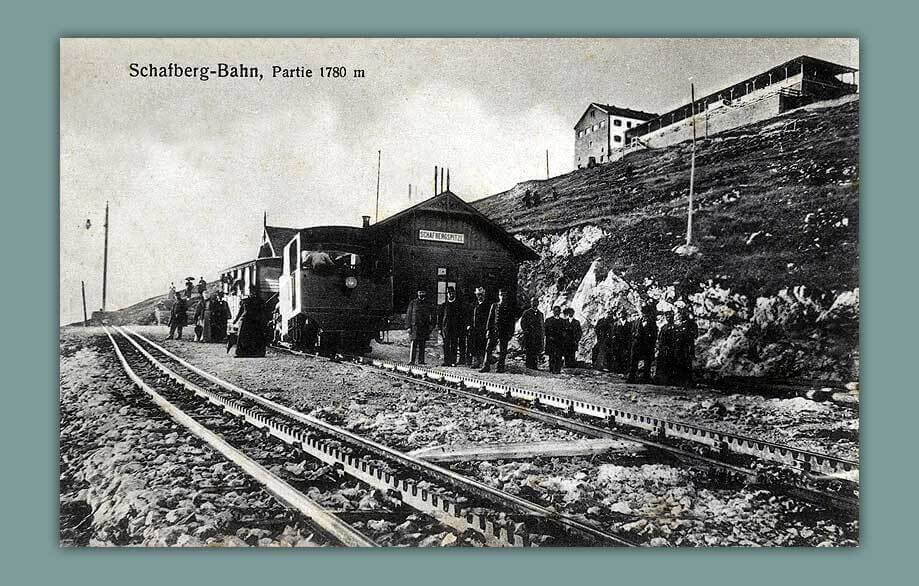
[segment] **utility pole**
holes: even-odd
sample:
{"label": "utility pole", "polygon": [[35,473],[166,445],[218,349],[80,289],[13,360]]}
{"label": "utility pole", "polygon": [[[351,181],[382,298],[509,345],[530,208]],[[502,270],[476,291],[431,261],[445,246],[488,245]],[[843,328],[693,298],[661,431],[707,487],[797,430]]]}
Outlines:
{"label": "utility pole", "polygon": [[86,327],[88,322],[87,313],[86,301],[85,288],[85,281],[81,281],[82,302],[83,310],[83,314],[84,318],[83,323],[84,327]]}
{"label": "utility pole", "polygon": [[381,150],[378,150],[378,172],[377,176],[376,197],[376,202],[375,223],[379,223],[379,208],[380,186],[380,181],[381,159]]}
{"label": "utility pole", "polygon": [[691,82],[691,92],[692,114],[691,122],[692,128],[692,139],[691,166],[689,190],[688,216],[687,221],[686,247],[692,246],[692,226],[693,206],[694,184],[694,172],[695,162],[696,140],[695,113],[694,88],[694,83]]}
{"label": "utility pole", "polygon": [[546,171],[547,179],[551,178],[550,177],[549,164],[549,151],[550,150],[546,149]]}
{"label": "utility pole", "polygon": [[105,312],[106,308],[107,284],[107,268],[108,246],[109,216],[109,203],[106,202],[105,220],[104,227],[104,254],[103,275],[102,298],[102,311]]}

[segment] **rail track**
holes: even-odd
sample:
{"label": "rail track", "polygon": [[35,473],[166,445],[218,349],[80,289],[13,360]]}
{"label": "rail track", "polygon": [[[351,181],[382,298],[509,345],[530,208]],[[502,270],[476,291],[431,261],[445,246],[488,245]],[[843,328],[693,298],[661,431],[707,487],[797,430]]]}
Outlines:
{"label": "rail track", "polygon": [[[112,344],[115,353],[127,375],[138,388],[149,396],[154,403],[174,420],[241,469],[253,480],[264,488],[285,506],[300,513],[314,525],[343,546],[377,547],[374,541],[352,527],[232,445],[222,437],[201,423],[183,409],[174,396],[176,388],[183,383],[180,378],[170,375],[165,369],[159,369],[159,374],[169,376],[169,381],[151,372],[151,367],[146,368],[135,359],[133,366],[129,358],[130,354],[121,348],[106,327],[106,333]],[[157,362],[151,361],[150,366],[158,368]],[[146,370],[146,380],[139,372]]]}
{"label": "rail track", "polygon": [[[191,364],[136,332],[116,327],[115,331],[129,348],[134,359],[143,361],[157,370],[162,379],[212,403],[230,415],[260,429],[266,437],[273,437],[334,468],[339,472],[385,493],[389,498],[426,515],[457,532],[472,532],[480,536],[486,546],[585,545],[635,546],[635,542],[463,475],[401,452],[265,398],[227,382]],[[130,367],[114,337],[108,333],[125,369]],[[139,377],[134,382],[139,385],[147,384]]]}
{"label": "rail track", "polygon": [[[857,515],[859,507],[855,483],[837,479],[835,475],[859,470],[857,462],[696,425],[621,410],[486,380],[481,378],[420,366],[360,356],[343,356],[344,362],[375,369],[390,377],[469,398],[590,437],[621,439],[637,442],[650,448],[663,451],[679,459],[714,467],[744,478],[748,482],[803,501]],[[281,351],[316,358],[317,354],[278,347]]]}

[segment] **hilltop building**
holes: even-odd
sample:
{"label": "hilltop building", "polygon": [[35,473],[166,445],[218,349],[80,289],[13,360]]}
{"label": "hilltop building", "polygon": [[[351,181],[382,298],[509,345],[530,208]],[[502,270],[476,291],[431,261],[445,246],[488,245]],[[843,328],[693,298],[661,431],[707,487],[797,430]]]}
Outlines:
{"label": "hilltop building", "polygon": [[596,103],[591,103],[575,126],[575,168],[589,167],[618,158],[613,153],[626,146],[626,131],[656,117],[656,114]]}
{"label": "hilltop building", "polygon": [[753,76],[676,108],[626,131],[629,148],[664,147],[692,138],[693,119],[695,121],[697,138],[770,118],[789,110],[819,101],[838,99],[857,92],[855,76],[858,69],[807,56],[800,56]]}

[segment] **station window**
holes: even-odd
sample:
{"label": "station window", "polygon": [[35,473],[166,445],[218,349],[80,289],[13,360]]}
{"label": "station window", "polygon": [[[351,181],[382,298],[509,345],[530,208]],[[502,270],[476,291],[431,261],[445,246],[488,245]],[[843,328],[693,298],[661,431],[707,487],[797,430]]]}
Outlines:
{"label": "station window", "polygon": [[614,137],[614,141],[618,143],[618,142],[622,142],[622,137],[619,135],[615,135]]}
{"label": "station window", "polygon": [[627,128],[632,128],[633,124],[632,122],[627,122]]}
{"label": "station window", "polygon": [[618,119],[614,119],[613,122],[614,126],[621,126],[622,124],[622,120]]}

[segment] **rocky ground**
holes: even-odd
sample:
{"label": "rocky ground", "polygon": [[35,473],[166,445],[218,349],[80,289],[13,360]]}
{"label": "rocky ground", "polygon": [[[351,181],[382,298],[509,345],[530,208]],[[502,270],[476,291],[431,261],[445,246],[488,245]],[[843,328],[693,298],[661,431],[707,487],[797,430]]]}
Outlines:
{"label": "rocky ground", "polygon": [[653,546],[858,546],[858,522],[846,517],[838,518],[827,512],[763,490],[755,490],[738,485],[726,486],[707,471],[678,467],[651,461],[640,455],[590,458],[540,459],[529,461],[470,462],[452,466],[458,471],[468,474],[505,491],[533,500],[597,526],[627,534],[640,543]]}
{"label": "rocky ground", "polygon": [[[274,530],[246,527],[246,518],[223,522],[216,515],[223,510],[237,511],[240,498],[251,508],[274,506],[269,496],[245,493],[241,476],[166,421],[153,421],[153,414],[126,403],[120,396],[128,386],[107,354],[96,352],[101,340],[79,329],[64,330],[61,343],[62,449],[62,543],[69,545],[310,545],[321,541],[307,529],[280,518]],[[650,545],[853,545],[858,539],[857,522],[834,520],[808,506],[762,491],[722,486],[705,472],[651,460],[641,454],[589,458],[541,459],[524,462],[469,462],[456,468],[499,487],[602,525],[619,529]],[[387,377],[374,370],[269,351],[265,359],[237,360],[220,345],[170,340],[166,347],[197,365],[254,392],[325,419],[402,450],[439,445],[575,439],[575,435],[452,396],[448,403],[440,393]],[[857,456],[858,411],[842,405],[799,398],[775,399],[711,391],[628,385],[609,375],[581,369],[567,375],[525,374],[520,363],[512,362],[509,373],[480,375],[621,408],[684,419],[847,457]],[[418,517],[397,519],[382,518],[356,522],[381,543],[396,545],[477,545],[451,533],[440,531]],[[308,493],[322,504],[345,511],[365,511],[375,496],[348,484]],[[401,359],[408,350],[398,334],[392,344],[374,346],[375,355]],[[157,342],[165,336],[165,327],[146,326],[137,329]],[[193,506],[192,518],[177,518],[184,507]],[[235,488],[231,492],[208,491],[216,484]],[[199,503],[209,503],[214,513],[199,513]],[[439,349],[433,348],[429,361],[439,365]],[[283,510],[264,508],[262,514],[283,515]]]}
{"label": "rocky ground", "polygon": [[99,329],[91,336],[79,330],[64,331],[61,342],[60,539],[61,546],[320,546],[326,541],[280,506],[269,494],[250,483],[244,473],[170,420],[135,390],[120,368]]}

